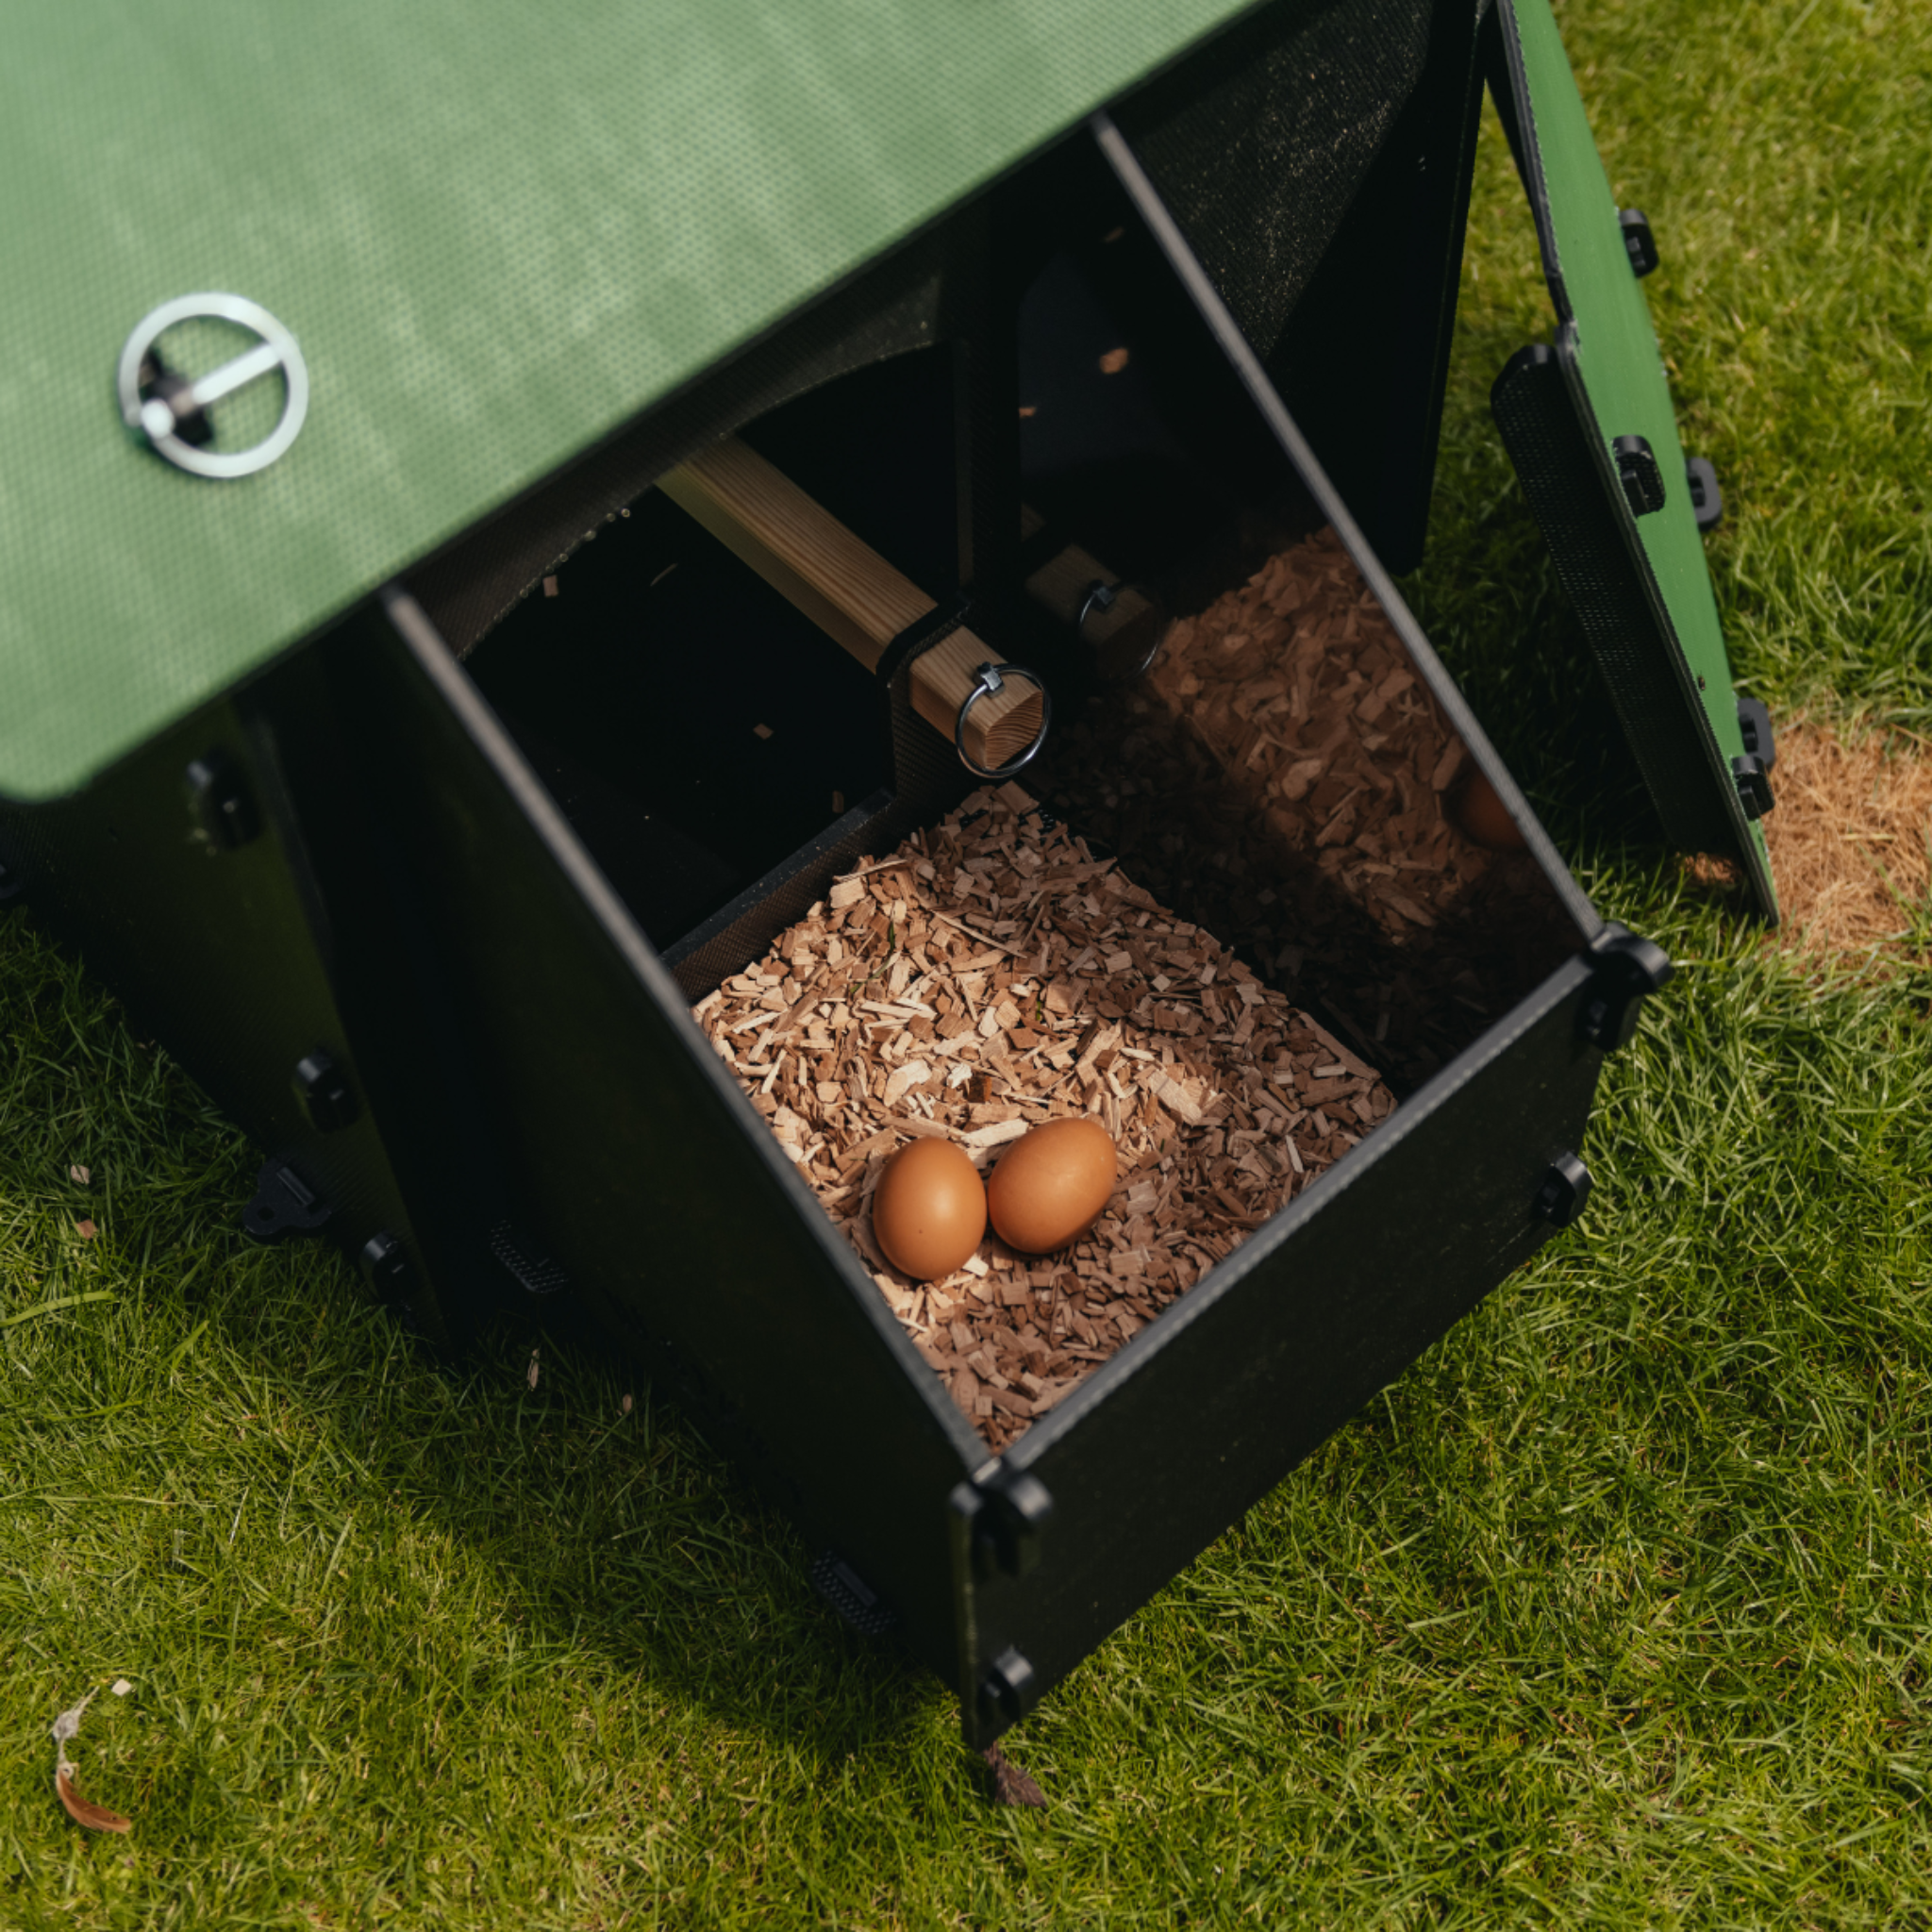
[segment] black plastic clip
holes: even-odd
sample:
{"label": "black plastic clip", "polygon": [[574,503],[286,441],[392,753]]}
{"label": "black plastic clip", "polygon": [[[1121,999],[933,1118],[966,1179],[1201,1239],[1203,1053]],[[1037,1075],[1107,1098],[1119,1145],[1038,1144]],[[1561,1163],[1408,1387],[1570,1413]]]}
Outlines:
{"label": "black plastic clip", "polygon": [[980,1683],[980,1696],[984,1713],[990,1719],[996,1713],[1010,1722],[1018,1722],[1031,1708],[1039,1694],[1039,1676],[1027,1657],[1016,1648],[1008,1647],[990,1665]]}
{"label": "black plastic clip", "polygon": [[406,1300],[414,1284],[415,1274],[406,1250],[398,1237],[385,1231],[374,1235],[361,1248],[358,1258],[362,1273],[372,1287],[385,1302],[399,1303]]}
{"label": "black plastic clip", "polygon": [[358,1111],[353,1089],[330,1054],[319,1049],[297,1062],[291,1082],[310,1125],[318,1132],[331,1132],[350,1124],[356,1118]]}
{"label": "black plastic clip", "polygon": [[1760,760],[1765,773],[1774,769],[1777,757],[1769,710],[1761,699],[1740,695],[1736,701],[1738,718],[1745,752]]}
{"label": "black plastic clip", "polygon": [[982,1505],[974,1528],[976,1566],[985,1574],[996,1569],[1016,1578],[1029,1574],[1039,1564],[1042,1531],[1056,1507],[1050,1492],[1036,1475],[1003,1470],[978,1488]]}
{"label": "black plastic clip", "polygon": [[1761,818],[1772,809],[1775,802],[1769,781],[1768,767],[1760,757],[1747,753],[1731,760],[1731,766],[1740,799],[1745,817],[1750,820]]}
{"label": "black plastic clip", "polygon": [[1672,963],[1660,947],[1615,924],[1607,926],[1591,947],[1598,962],[1592,984],[1584,1001],[1579,1022],[1582,1037],[1607,1053],[1624,1047],[1634,1036],[1642,998],[1666,985],[1674,972]]}
{"label": "black plastic clip", "polygon": [[1686,478],[1695,522],[1700,532],[1707,532],[1721,522],[1724,512],[1724,500],[1714,467],[1706,458],[1690,458],[1686,459]]}
{"label": "black plastic clip", "polygon": [[1552,1162],[1533,1205],[1536,1216],[1558,1228],[1567,1227],[1580,1216],[1592,1187],[1592,1178],[1585,1163],[1573,1152],[1564,1152]]}
{"label": "black plastic clip", "polygon": [[260,829],[258,815],[239,768],[227,754],[217,747],[190,762],[185,773],[187,794],[199,834],[212,853],[239,848],[253,840]]}
{"label": "black plastic clip", "polygon": [[1640,278],[1647,276],[1659,266],[1660,258],[1647,217],[1640,209],[1628,208],[1619,211],[1619,225],[1633,274]]}
{"label": "black plastic clip", "polygon": [[304,1179],[286,1156],[276,1156],[266,1162],[258,1172],[256,1192],[242,1214],[243,1233],[260,1243],[274,1243],[293,1235],[317,1232],[328,1222],[333,1208]]}
{"label": "black plastic clip", "polygon": [[1651,445],[1641,434],[1616,438],[1612,445],[1620,480],[1634,515],[1641,517],[1662,509],[1666,500],[1664,480]]}

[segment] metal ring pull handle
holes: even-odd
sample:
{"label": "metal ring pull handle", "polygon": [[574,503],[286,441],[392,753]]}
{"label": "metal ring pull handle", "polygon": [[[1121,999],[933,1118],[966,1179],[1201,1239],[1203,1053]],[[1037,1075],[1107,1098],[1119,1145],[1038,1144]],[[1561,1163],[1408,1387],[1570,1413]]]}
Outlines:
{"label": "metal ring pull handle", "polygon": [[1075,621],[1075,631],[1083,642],[1087,641],[1087,625],[1090,615],[1096,611],[1104,614],[1110,609],[1118,597],[1121,587],[1108,583],[1103,579],[1097,579],[1086,588]]}
{"label": "metal ring pull handle", "polygon": [[[1016,774],[1036,757],[1044,742],[1051,724],[1051,695],[1041,675],[1025,666],[1010,663],[994,664],[989,661],[976,666],[974,685],[959,707],[955,726],[955,745],[961,762],[973,773],[988,780],[1002,780]],[[971,709],[981,697],[998,694],[1004,688],[1004,679],[1012,675],[1031,681],[1041,692],[1042,713],[1040,726],[1031,742],[1020,756],[998,768],[990,768],[977,763],[965,749],[964,733]]]}
{"label": "metal ring pull handle", "polygon": [[[290,447],[302,427],[310,392],[306,364],[293,336],[271,312],[246,298],[225,292],[205,292],[165,303],[142,319],[124,346],[116,375],[118,400],[126,428],[146,440],[156,453],[179,469],[203,477],[227,479],[245,477],[273,462]],[[250,330],[261,339],[256,345],[210,373],[181,385],[173,401],[142,393],[142,366],[162,334],[183,321],[215,319]],[[283,376],[286,399],[275,429],[256,446],[232,453],[196,447],[196,439],[181,433],[188,422],[202,420],[211,405],[277,370]]]}
{"label": "metal ring pull handle", "polygon": [[1086,588],[1074,624],[1075,632],[1083,643],[1092,643],[1088,633],[1089,616],[1108,614],[1125,592],[1135,592],[1156,612],[1152,640],[1139,660],[1130,666],[1110,669],[1107,675],[1117,677],[1137,677],[1144,675],[1151,667],[1166,638],[1165,607],[1156,595],[1141,584],[1096,579]]}

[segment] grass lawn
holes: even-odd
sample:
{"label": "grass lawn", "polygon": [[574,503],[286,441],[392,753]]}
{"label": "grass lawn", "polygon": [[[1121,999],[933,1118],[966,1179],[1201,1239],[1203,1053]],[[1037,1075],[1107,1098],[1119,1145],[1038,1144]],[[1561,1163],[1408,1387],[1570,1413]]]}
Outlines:
{"label": "grass lawn", "polygon": [[[1527,215],[1493,119],[1485,125],[1424,618],[1595,898],[1685,962],[1604,1083],[1591,1210],[1121,1631],[1008,1741],[1052,1799],[1043,1815],[985,1806],[942,1688],[850,1638],[805,1584],[803,1549],[688,1426],[597,1351],[519,1327],[445,1373],[416,1360],[338,1260],[310,1247],[253,1250],[235,1234],[251,1152],[100,991],[14,918],[0,932],[0,1927],[1410,1925],[1557,1918],[1618,1925],[1907,1923],[1932,1918],[1932,1713],[1923,1650],[1932,1623],[1932,1078],[1924,970],[1878,982],[1806,976],[1652,845],[1578,694],[1574,634],[1487,415],[1487,387],[1510,352],[1550,329]],[[1665,259],[1648,285],[1690,448],[1715,459],[1730,508],[1710,550],[1739,679],[1774,706],[1924,725],[1932,716],[1932,8],[1922,0],[1795,0],[1727,10],[1677,0],[1567,0],[1559,13],[1619,200],[1649,212]],[[81,1790],[134,1818],[125,1838],[82,1834],[51,1792],[53,1715],[122,1674],[134,1689],[95,1697],[72,1752]]]}

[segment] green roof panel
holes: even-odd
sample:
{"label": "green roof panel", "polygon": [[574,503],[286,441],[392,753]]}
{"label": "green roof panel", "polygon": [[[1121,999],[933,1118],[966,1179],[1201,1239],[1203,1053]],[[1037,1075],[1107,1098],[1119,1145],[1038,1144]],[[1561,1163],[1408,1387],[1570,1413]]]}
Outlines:
{"label": "green roof panel", "polygon": [[[24,800],[59,794],[291,643],[1246,7],[1246,0],[591,0],[557,8],[461,0],[297,8],[243,0],[71,1],[41,11],[0,72],[0,172],[8,183],[0,462],[0,791]],[[114,395],[115,363],[133,326],[162,302],[199,291],[231,291],[268,308],[299,341],[313,386],[307,424],[285,457],[244,480],[198,479],[168,466],[123,429]]]}

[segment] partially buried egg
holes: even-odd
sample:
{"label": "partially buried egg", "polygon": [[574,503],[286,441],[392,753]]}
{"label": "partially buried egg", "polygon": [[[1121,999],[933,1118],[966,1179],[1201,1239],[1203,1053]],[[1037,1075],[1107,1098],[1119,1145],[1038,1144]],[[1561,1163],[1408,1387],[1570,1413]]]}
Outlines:
{"label": "partially buried egg", "polygon": [[1473,841],[1492,850],[1520,850],[1525,847],[1525,839],[1489,778],[1478,769],[1472,772],[1456,800],[1453,816],[1459,829]]}
{"label": "partially buried egg", "polygon": [[1010,1246],[1024,1253],[1044,1254],[1066,1246],[1094,1222],[1111,1194],[1117,1172],[1116,1145],[1106,1130],[1091,1118],[1074,1117],[1048,1122],[1025,1134],[1001,1158],[987,1185],[989,1209],[995,1231]]}
{"label": "partially buried egg", "polygon": [[874,1193],[872,1214],[874,1235],[889,1259],[908,1276],[926,1281],[949,1274],[972,1257],[983,1237],[987,1219],[987,1195],[979,1174],[965,1153],[949,1141],[924,1137],[911,1141],[890,1160]]}

